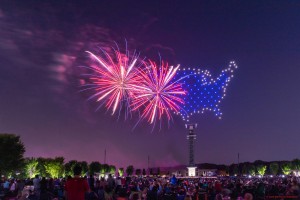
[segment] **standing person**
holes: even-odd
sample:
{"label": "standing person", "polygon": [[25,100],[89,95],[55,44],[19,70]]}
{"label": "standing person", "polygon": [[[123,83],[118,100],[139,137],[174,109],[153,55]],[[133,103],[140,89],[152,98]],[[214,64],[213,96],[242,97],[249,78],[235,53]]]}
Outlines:
{"label": "standing person", "polygon": [[16,196],[17,190],[16,186],[16,182],[13,178],[13,180],[11,180],[10,188],[10,192],[11,196]]}
{"label": "standing person", "polygon": [[94,186],[95,180],[93,175],[90,175],[89,179],[88,180],[89,186],[92,191],[95,191],[95,187]]}
{"label": "standing person", "polygon": [[17,183],[18,197],[21,197],[22,196],[22,192],[25,186],[25,182],[22,178],[21,180],[18,180]]}
{"label": "standing person", "polygon": [[109,174],[107,181],[108,185],[111,190],[113,190],[115,186],[115,181],[111,174]]}
{"label": "standing person", "polygon": [[33,180],[34,192],[37,197],[38,200],[40,197],[40,182],[39,175],[36,175],[34,179]]}
{"label": "standing person", "polygon": [[122,187],[121,178],[122,177],[117,177],[116,182],[116,188],[115,193],[118,193],[121,187]]}
{"label": "standing person", "polygon": [[79,165],[75,165],[73,170],[74,174],[74,177],[67,180],[65,187],[65,195],[67,200],[84,200],[85,198],[85,194],[90,191],[87,180],[80,177],[81,171],[82,173],[82,169]]}
{"label": "standing person", "polygon": [[177,179],[175,175],[174,174],[170,181],[172,185],[176,185],[177,183]]}
{"label": "standing person", "polygon": [[47,188],[47,181],[45,177],[44,176],[40,182],[40,200],[48,199]]}
{"label": "standing person", "polygon": [[4,193],[8,193],[9,191],[10,186],[10,182],[7,180],[5,180],[5,182],[3,184]]}

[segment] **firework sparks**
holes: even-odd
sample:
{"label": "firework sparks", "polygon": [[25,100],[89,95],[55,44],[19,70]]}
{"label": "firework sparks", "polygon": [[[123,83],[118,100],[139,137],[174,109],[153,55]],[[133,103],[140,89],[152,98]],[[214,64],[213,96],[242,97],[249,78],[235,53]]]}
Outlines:
{"label": "firework sparks", "polygon": [[106,106],[108,110],[112,109],[112,116],[115,112],[119,106],[120,110],[122,106],[122,102],[126,102],[125,103],[126,108],[129,108],[129,104],[131,99],[132,92],[131,91],[137,84],[141,82],[141,77],[137,75],[140,72],[137,70],[138,66],[144,61],[140,61],[135,53],[131,56],[128,54],[122,54],[118,51],[114,50],[115,55],[113,59],[107,52],[103,51],[104,57],[97,56],[90,51],[86,51],[99,65],[88,67],[94,73],[88,74],[90,83],[84,85],[85,89],[83,90],[93,90],[96,92],[88,99],[94,99],[98,102],[102,101]]}
{"label": "firework sparks", "polygon": [[174,77],[179,67],[179,65],[176,67],[170,66],[170,67],[162,62],[161,66],[158,68],[155,62],[149,61],[150,66],[141,72],[139,73],[143,80],[143,83],[137,86],[136,85],[134,98],[131,105],[135,111],[142,108],[142,113],[141,118],[147,118],[149,123],[154,123],[157,117],[160,120],[164,114],[166,115],[168,120],[172,119],[171,113],[180,111],[180,105],[184,103],[183,98],[179,95],[185,95],[185,92],[178,81],[182,79],[174,80]]}

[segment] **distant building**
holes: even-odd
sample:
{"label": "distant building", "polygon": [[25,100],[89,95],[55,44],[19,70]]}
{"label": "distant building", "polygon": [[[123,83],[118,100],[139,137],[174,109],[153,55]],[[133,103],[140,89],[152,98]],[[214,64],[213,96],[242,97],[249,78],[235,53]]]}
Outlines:
{"label": "distant building", "polygon": [[218,175],[217,174],[217,169],[198,169],[198,176],[209,177]]}
{"label": "distant building", "polygon": [[[202,169],[196,168],[195,173],[195,177],[208,177],[217,176],[217,169]],[[170,175],[175,175],[177,177],[185,177],[189,176],[189,170],[184,166],[180,167],[182,168],[176,168],[170,169]]]}

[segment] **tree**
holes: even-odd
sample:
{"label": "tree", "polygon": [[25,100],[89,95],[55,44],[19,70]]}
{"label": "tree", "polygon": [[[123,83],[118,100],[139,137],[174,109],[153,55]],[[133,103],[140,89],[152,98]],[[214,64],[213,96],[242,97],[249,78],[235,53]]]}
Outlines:
{"label": "tree", "polygon": [[27,177],[32,178],[39,174],[38,165],[39,163],[37,159],[35,158],[27,158],[25,161],[25,170]]}
{"label": "tree", "polygon": [[146,174],[146,170],[144,168],[142,172],[143,176],[147,175]]}
{"label": "tree", "polygon": [[289,175],[291,172],[292,166],[290,162],[285,162],[287,163],[283,163],[281,166],[282,171],[285,175]]}
{"label": "tree", "polygon": [[109,168],[109,173],[111,174],[115,174],[116,170],[116,167],[114,165],[110,165]]}
{"label": "tree", "polygon": [[157,171],[157,175],[160,175],[160,168],[158,166]]}
{"label": "tree", "polygon": [[135,172],[136,175],[139,176],[141,175],[141,169],[136,169]]}
{"label": "tree", "polygon": [[64,165],[65,169],[65,176],[73,176],[73,170],[74,166],[79,162],[76,160],[70,160],[69,162],[65,163],[65,167]]}
{"label": "tree", "polygon": [[53,178],[58,178],[63,176],[64,170],[64,158],[62,157],[57,157],[53,159],[48,159],[48,160],[45,164],[45,168],[48,174]]}
{"label": "tree", "polygon": [[298,173],[300,170],[300,160],[299,159],[296,159],[292,160],[292,169],[296,171]]}
{"label": "tree", "polygon": [[39,174],[43,177],[47,177],[51,175],[46,171],[46,170],[45,166],[47,162],[50,162],[48,161],[52,159],[46,158],[38,157],[40,158],[37,158],[38,163],[37,168],[39,172]]}
{"label": "tree", "polygon": [[131,164],[130,167],[129,165],[126,169],[126,172],[127,176],[131,176],[133,174],[134,168]]}
{"label": "tree", "polygon": [[265,162],[261,160],[257,160],[252,163],[256,166],[259,165],[264,165],[265,163]]}
{"label": "tree", "polygon": [[92,176],[93,175],[96,173],[100,173],[101,168],[101,164],[99,162],[95,161],[96,162],[91,162],[89,166],[89,172]]}
{"label": "tree", "polygon": [[238,175],[238,171],[239,173],[238,169],[238,165],[236,164],[231,164],[229,167],[229,171],[230,173],[228,174],[233,175]]}
{"label": "tree", "polygon": [[84,176],[87,174],[88,170],[88,165],[86,161],[85,161],[78,162],[78,165],[80,165],[82,169],[82,171],[81,175]]}
{"label": "tree", "polygon": [[257,167],[257,171],[259,175],[264,176],[265,172],[267,168],[267,166],[265,165],[258,165]]}
{"label": "tree", "polygon": [[124,168],[119,168],[118,171],[120,177],[123,177],[124,173]]}
{"label": "tree", "polygon": [[24,158],[25,148],[19,136],[12,134],[0,134],[0,175],[6,175],[6,176],[11,173],[13,173],[21,169],[24,163]]}
{"label": "tree", "polygon": [[247,164],[244,164],[242,168],[242,173],[243,175],[247,175],[249,172]]}
{"label": "tree", "polygon": [[270,171],[272,175],[277,175],[279,170],[279,166],[277,162],[272,162],[270,165]]}
{"label": "tree", "polygon": [[[226,174],[228,174],[229,176],[230,172],[230,167],[228,166],[225,167]],[[169,172],[168,171],[168,173],[169,173]]]}
{"label": "tree", "polygon": [[252,164],[251,163],[248,167],[248,171],[250,175],[254,176],[255,174],[255,166]]}
{"label": "tree", "polygon": [[103,175],[110,172],[110,166],[107,164],[103,164],[101,170],[101,174],[103,174]]}

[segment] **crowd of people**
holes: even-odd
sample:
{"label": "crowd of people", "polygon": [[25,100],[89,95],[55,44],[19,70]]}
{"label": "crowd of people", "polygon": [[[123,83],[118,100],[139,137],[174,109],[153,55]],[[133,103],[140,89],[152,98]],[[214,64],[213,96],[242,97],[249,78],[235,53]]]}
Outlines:
{"label": "crowd of people", "polygon": [[48,179],[37,176],[33,179],[20,180],[10,179],[2,179],[0,190],[0,199],[41,200],[59,199],[76,200],[92,199],[99,200],[218,200],[237,199],[241,200],[264,199],[300,199],[300,178],[291,176],[283,177],[266,177],[260,178],[250,177],[231,177],[195,178],[191,179],[187,178],[165,177],[125,177],[127,178],[109,176],[105,178],[98,179],[93,176],[85,177],[80,177],[81,171],[81,166],[74,166],[74,176],[65,178],[55,179]]}

